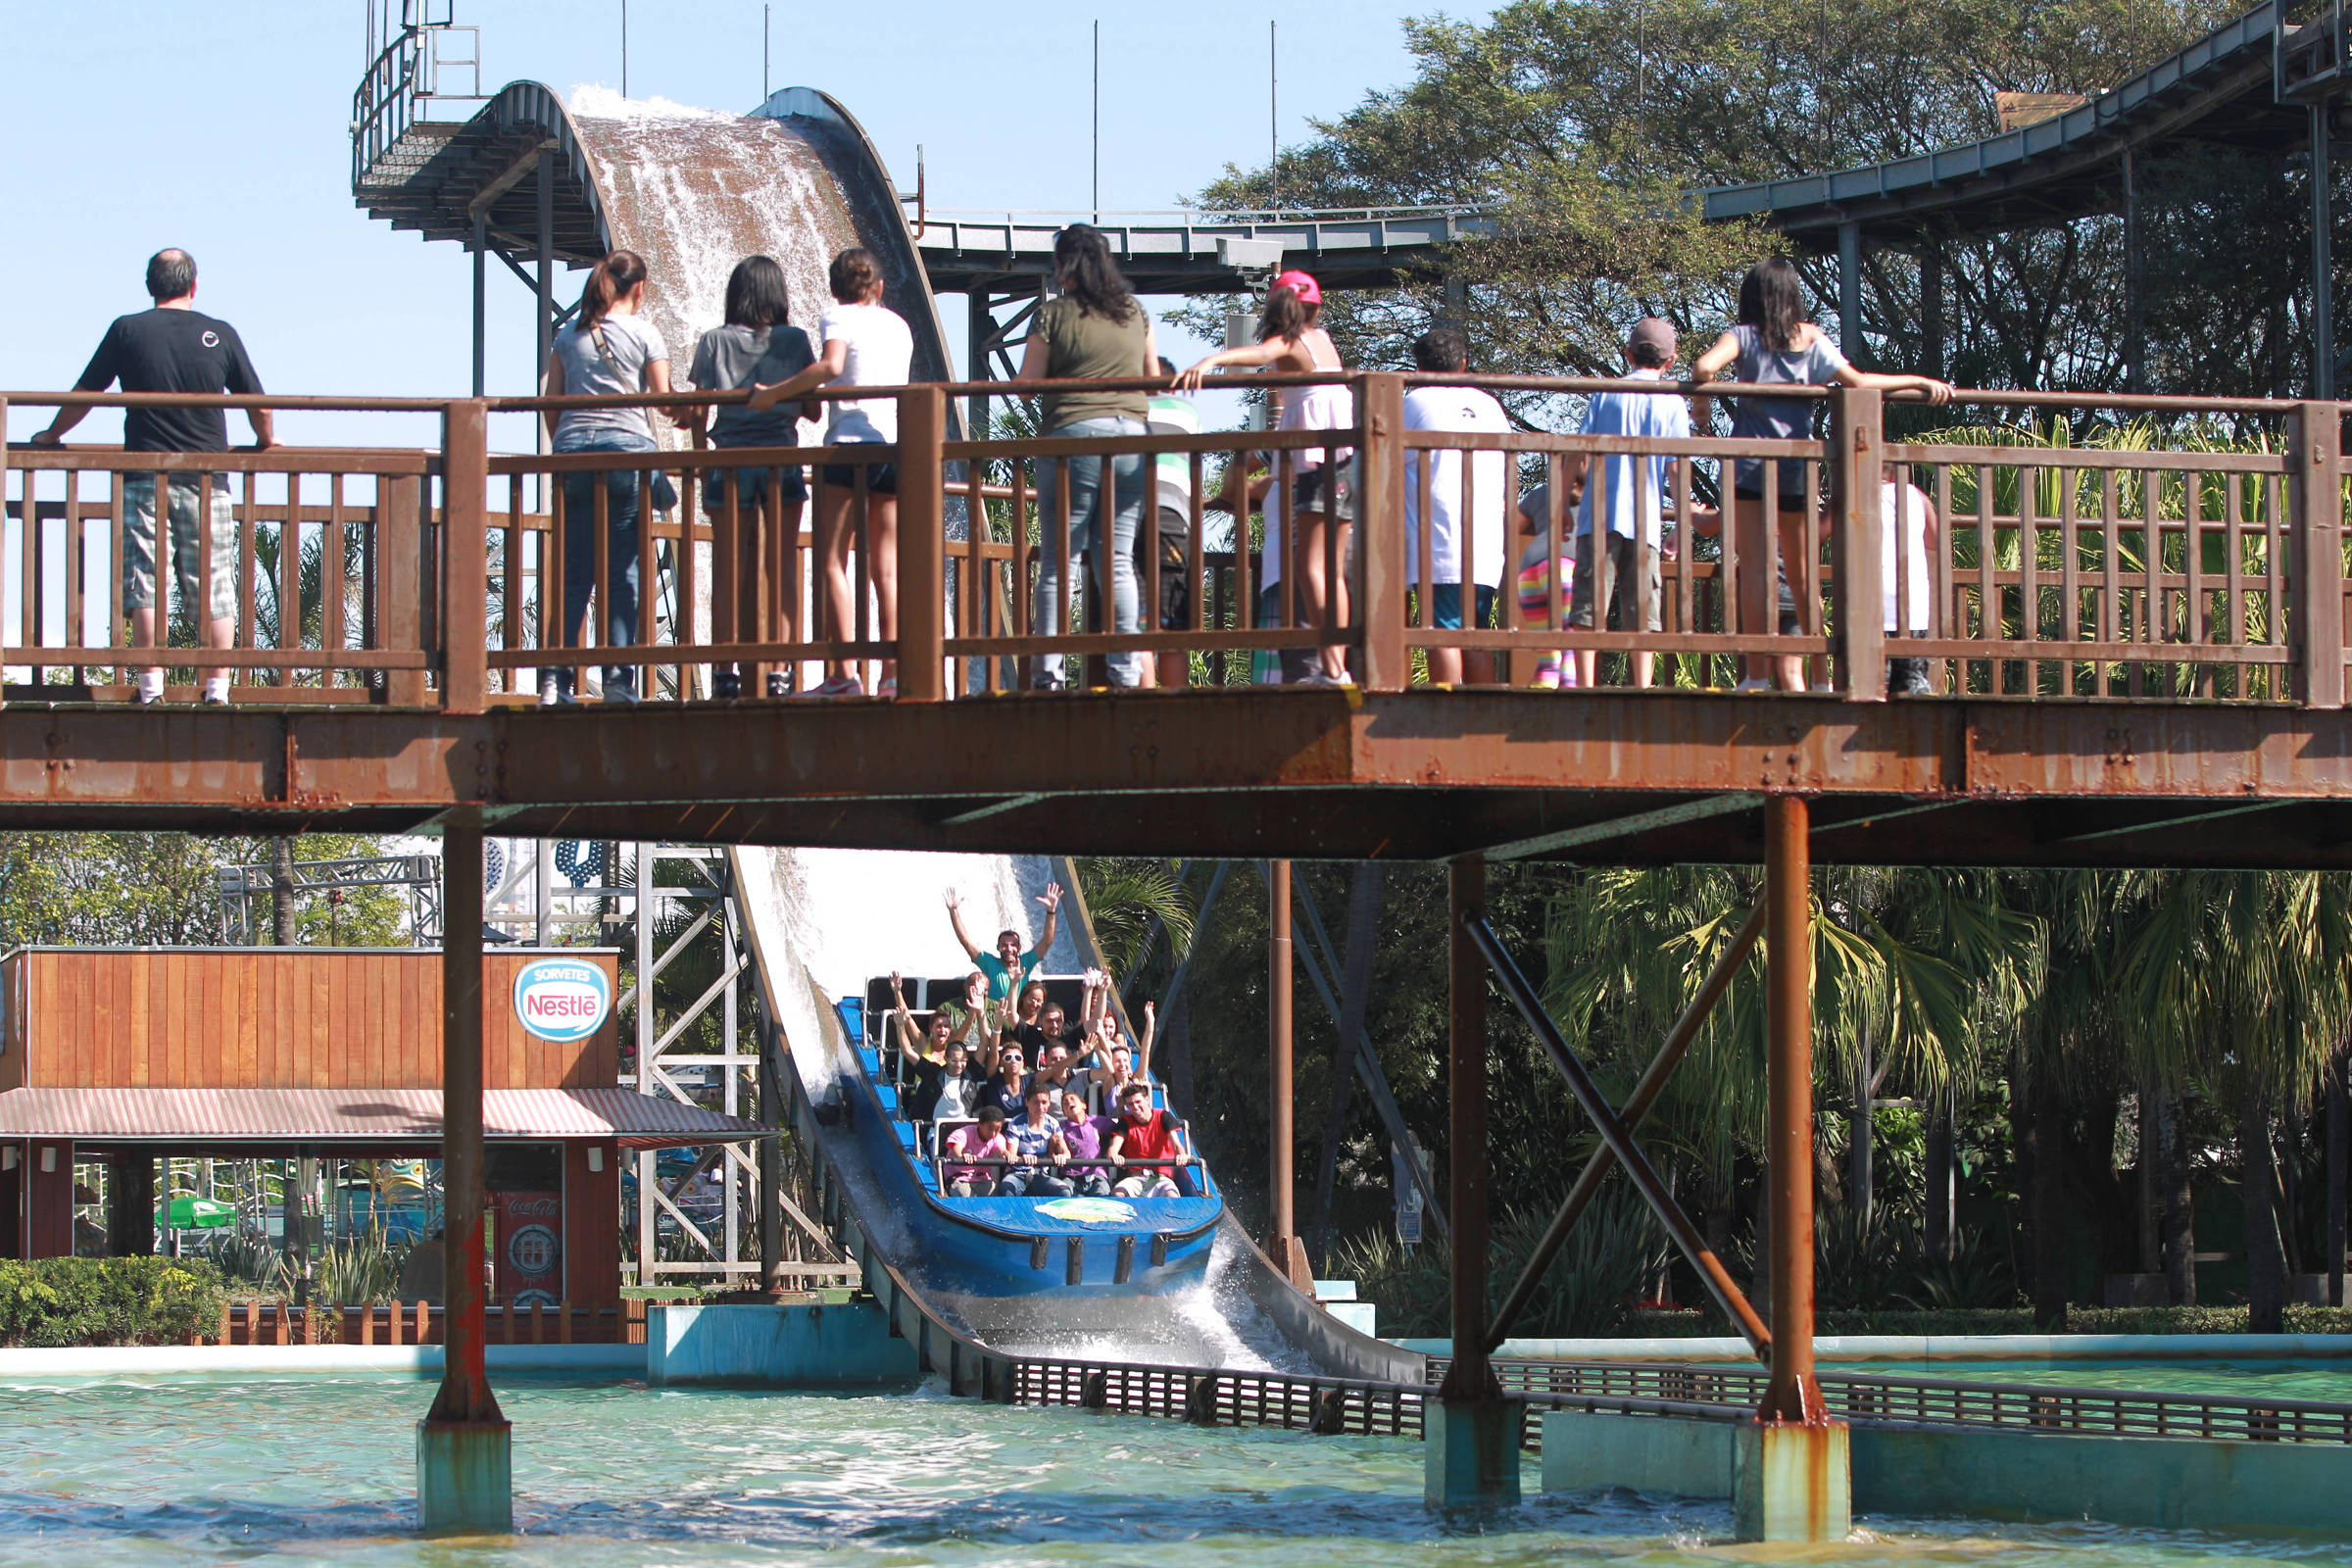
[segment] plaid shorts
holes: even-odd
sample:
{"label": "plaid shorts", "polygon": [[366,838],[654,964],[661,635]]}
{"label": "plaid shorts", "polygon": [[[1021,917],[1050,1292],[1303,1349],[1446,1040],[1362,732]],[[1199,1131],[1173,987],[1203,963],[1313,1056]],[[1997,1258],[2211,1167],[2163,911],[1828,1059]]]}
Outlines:
{"label": "plaid shorts", "polygon": [[[123,606],[127,611],[157,607],[157,530],[154,474],[130,474],[124,481]],[[167,492],[174,573],[183,604],[195,601],[203,540],[199,520],[197,475],[172,476]],[[237,611],[236,572],[239,539],[227,490],[215,484],[210,499],[213,553],[209,613],[214,619],[233,619]]]}

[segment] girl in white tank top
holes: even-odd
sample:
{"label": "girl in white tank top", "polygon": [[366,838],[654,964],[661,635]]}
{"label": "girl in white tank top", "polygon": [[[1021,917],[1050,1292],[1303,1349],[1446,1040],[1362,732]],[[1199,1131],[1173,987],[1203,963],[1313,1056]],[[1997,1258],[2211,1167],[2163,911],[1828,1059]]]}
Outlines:
{"label": "girl in white tank top", "polygon": [[[1335,624],[1346,625],[1348,606],[1345,578],[1330,578],[1326,572],[1327,530],[1337,531],[1337,557],[1345,561],[1354,503],[1348,475],[1353,449],[1341,448],[1326,472],[1326,448],[1308,448],[1292,455],[1290,493],[1268,492],[1262,582],[1278,583],[1284,566],[1284,536],[1291,535],[1297,558],[1296,599],[1299,625],[1321,625],[1328,608]],[[1318,325],[1321,290],[1311,275],[1294,270],[1277,275],[1270,290],[1256,344],[1211,353],[1180,374],[1174,383],[1180,390],[1198,391],[1211,367],[1255,368],[1276,372],[1345,371],[1329,334]],[[1280,412],[1275,427],[1284,431],[1352,429],[1356,421],[1351,388],[1341,382],[1275,391]],[[1349,684],[1343,648],[1321,648],[1306,684]],[[1283,466],[1279,459],[1272,465],[1278,477]]]}

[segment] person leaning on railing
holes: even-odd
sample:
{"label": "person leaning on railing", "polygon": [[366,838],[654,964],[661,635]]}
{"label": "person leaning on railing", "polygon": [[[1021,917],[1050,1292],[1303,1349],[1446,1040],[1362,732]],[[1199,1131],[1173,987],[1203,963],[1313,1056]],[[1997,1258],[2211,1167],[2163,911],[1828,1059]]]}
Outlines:
{"label": "person leaning on railing", "polygon": [[[1122,635],[1141,627],[1133,554],[1143,518],[1147,459],[1137,453],[1107,458],[1039,459],[1036,480],[1038,514],[1043,541],[1031,624],[1038,633],[1060,634],[1062,598],[1076,558],[1085,554],[1107,565],[1111,613],[1102,617],[1099,584],[1086,595],[1097,619]],[[1040,307],[1033,318],[1020,370],[1022,380],[1108,379],[1152,375],[1158,359],[1152,322],[1118,269],[1100,230],[1078,222],[1058,231],[1054,249],[1057,297]],[[1147,431],[1148,396],[1143,391],[1048,393],[1041,399],[1040,429],[1045,439],[1141,436]],[[1028,678],[1031,689],[1052,690],[1066,686],[1063,655],[1053,653],[1032,657]],[[1143,680],[1144,655],[1125,651],[1108,656],[1106,665],[1112,686],[1136,686]],[[1070,524],[1065,561],[1060,523],[1060,487],[1066,471]]]}
{"label": "person leaning on railing", "polygon": [[[825,640],[848,641],[857,635],[856,609],[861,594],[851,578],[850,555],[858,533],[856,512],[861,467],[866,508],[863,572],[874,597],[877,638],[894,644],[898,636],[898,465],[888,463],[820,465],[813,530],[820,631]],[[832,259],[828,282],[833,301],[821,315],[817,363],[781,382],[757,385],[746,407],[760,414],[824,386],[900,386],[910,380],[913,347],[911,331],[903,318],[883,304],[885,281],[878,257],[864,247],[851,247]],[[826,445],[897,444],[899,408],[893,396],[829,401]],[[863,683],[850,660],[826,661],[827,675],[811,695],[822,698],[863,696]],[[876,695],[896,696],[896,661],[884,659]]]}
{"label": "person leaning on railing", "polygon": [[[789,285],[782,267],[769,256],[757,255],[740,260],[729,277],[725,297],[725,323],[701,335],[687,379],[696,390],[734,390],[790,379],[816,363],[807,331],[790,323]],[[735,509],[735,547],[725,566],[734,588],[712,606],[722,621],[713,640],[723,642],[760,641],[763,608],[759,602],[760,567],[771,528],[785,539],[798,540],[807,494],[801,467],[788,464],[772,471],[779,477],[771,514],[768,467],[710,468],[704,494],[705,510],[716,523]],[[817,416],[813,403],[757,413],[739,404],[719,407],[710,422],[710,440],[715,448],[772,448],[798,445],[798,418]],[[711,695],[720,701],[741,696],[741,677],[736,663],[713,666]],[[777,699],[788,694],[787,674],[779,667],[767,673],[766,696]]]}
{"label": "person leaning on railing", "polygon": [[[195,310],[197,266],[185,250],[161,250],[147,264],[146,286],[154,308],[114,320],[74,390],[98,393],[119,380],[124,392],[261,395],[263,388],[234,327]],[[183,604],[196,605],[203,537],[200,517],[211,521],[212,551],[202,628],[206,647],[234,647],[239,547],[226,477],[214,474],[210,495],[199,509],[199,475],[182,473],[169,479],[163,510],[169,516],[168,540]],[[167,541],[158,524],[157,473],[124,473],[122,606],[131,615],[132,646],[156,646],[160,577],[156,551]],[[219,409],[134,408],[125,412],[124,453],[226,452],[226,415]],[[34,446],[55,446],[87,416],[87,408],[61,408],[49,426],[30,437]],[[153,704],[164,697],[165,671],[155,666],[139,672],[135,701]],[[258,452],[273,446],[273,416],[265,409],[247,411]],[[227,702],[228,673],[217,667],[202,671],[204,703]]]}
{"label": "person leaning on railing", "polygon": [[[674,487],[657,471],[649,498],[641,497],[638,466],[564,473],[562,529],[564,615],[561,647],[584,647],[589,601],[601,597],[598,647],[627,647],[639,641],[641,498],[663,511],[675,504]],[[545,396],[614,396],[671,391],[668,352],[661,333],[643,314],[648,288],[647,264],[634,251],[613,250],[591,272],[572,321],[557,335],[546,369]],[[545,411],[555,453],[647,454],[658,450],[647,409],[591,407]],[[575,698],[576,667],[545,668],[540,675],[540,705],[569,704]],[[635,666],[607,665],[604,674],[604,700],[628,704],[637,698],[639,673]],[[600,479],[605,493],[608,581],[599,589],[593,525]],[[694,413],[662,417],[690,422]]]}
{"label": "person leaning on railing", "polygon": [[[1337,624],[1347,622],[1346,581],[1326,582],[1325,527],[1341,531],[1339,557],[1346,558],[1346,534],[1355,514],[1348,474],[1351,446],[1329,453],[1333,462],[1325,472],[1325,449],[1305,448],[1294,458],[1289,494],[1269,494],[1266,506],[1258,625],[1278,624],[1279,585],[1288,548],[1296,548],[1296,602],[1300,625],[1320,625],[1328,606]],[[1318,281],[1304,271],[1289,270],[1275,276],[1261,318],[1258,343],[1211,353],[1181,373],[1173,384],[1182,391],[1197,392],[1212,367],[1256,368],[1273,372],[1344,372],[1345,366],[1327,331],[1318,324],[1321,299]],[[1352,390],[1336,381],[1282,391],[1277,427],[1284,430],[1351,430],[1355,421]],[[1304,684],[1350,685],[1344,649],[1333,645],[1310,655],[1298,674],[1286,650],[1283,678]],[[1296,519],[1298,537],[1285,545],[1286,519]],[[1246,534],[1246,513],[1237,512],[1236,542]],[[1279,474],[1283,466],[1277,457],[1269,465]]]}
{"label": "person leaning on railing", "polygon": [[[1921,393],[1935,404],[1949,402],[1951,386],[1927,375],[1871,373],[1855,368],[1821,328],[1805,318],[1799,273],[1788,259],[1776,256],[1751,268],[1740,285],[1737,321],[1693,365],[1693,379],[1710,382],[1729,368],[1736,383],[1828,385]],[[1793,457],[1778,462],[1780,581],[1759,568],[1771,547],[1765,520],[1766,459],[1735,459],[1733,525],[1739,564],[1739,631],[1751,636],[1764,627],[1777,592],[1779,634],[1795,636],[1802,626],[1792,596],[1806,552],[1818,550],[1813,519],[1806,514],[1804,461]],[[1731,433],[1735,439],[1805,440],[1809,435],[1814,408],[1804,399],[1747,396],[1737,399]],[[1778,677],[1783,690],[1804,690],[1804,659],[1790,654],[1778,659]],[[1771,659],[1748,654],[1740,690],[1764,689]],[[1707,422],[1703,403],[1695,409],[1701,428]]]}

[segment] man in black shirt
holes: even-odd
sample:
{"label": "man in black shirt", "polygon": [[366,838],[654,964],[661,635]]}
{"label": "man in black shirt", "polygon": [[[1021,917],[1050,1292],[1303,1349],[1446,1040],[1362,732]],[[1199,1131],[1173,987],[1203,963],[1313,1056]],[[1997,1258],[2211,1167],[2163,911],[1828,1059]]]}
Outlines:
{"label": "man in black shirt", "polygon": [[[195,312],[196,268],[185,251],[168,248],[149,260],[146,281],[154,309],[115,319],[74,390],[100,392],[119,381],[125,392],[257,395],[264,391],[235,330],[228,323]],[[211,648],[234,647],[238,540],[224,477],[216,475],[208,507],[200,510],[198,475],[176,472],[166,487],[174,571],[183,602],[194,609],[204,543],[202,519],[210,516],[211,550],[205,641]],[[132,613],[132,646],[154,646],[159,604],[157,474],[124,474],[123,607]],[[125,453],[200,453],[227,451],[225,415],[218,408],[134,408],[125,413]],[[35,445],[56,445],[88,412],[69,407],[31,439]],[[228,673],[218,667],[204,671],[204,702],[225,703]],[[247,412],[259,451],[273,445],[271,415],[260,409]],[[142,704],[161,700],[163,670],[142,671],[137,696]]]}

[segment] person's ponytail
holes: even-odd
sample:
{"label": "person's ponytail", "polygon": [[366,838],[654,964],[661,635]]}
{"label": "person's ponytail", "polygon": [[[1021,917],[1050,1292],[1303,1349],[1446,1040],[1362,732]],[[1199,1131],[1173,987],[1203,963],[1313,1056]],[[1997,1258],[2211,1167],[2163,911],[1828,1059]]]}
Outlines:
{"label": "person's ponytail", "polygon": [[631,250],[617,249],[609,253],[593,270],[586,283],[575,318],[575,326],[583,332],[591,330],[609,317],[617,303],[647,278],[648,269],[642,257]]}

